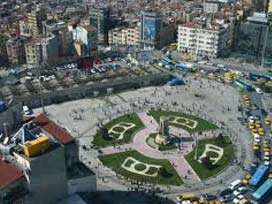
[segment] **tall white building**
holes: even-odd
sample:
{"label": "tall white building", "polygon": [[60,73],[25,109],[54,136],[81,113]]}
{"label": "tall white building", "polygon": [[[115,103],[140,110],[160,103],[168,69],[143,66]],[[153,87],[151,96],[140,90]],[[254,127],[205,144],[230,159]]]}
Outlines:
{"label": "tall white building", "polygon": [[[74,27],[71,25],[69,25],[67,29],[73,33],[73,38],[76,48],[79,44],[80,46],[82,51],[80,53],[77,51],[77,54],[80,56],[89,56],[91,53],[91,51],[97,49],[97,41],[98,37],[97,34],[97,30],[94,26],[90,25],[78,25],[75,27]],[[78,50],[78,49],[77,48],[75,49]]]}
{"label": "tall white building", "polygon": [[225,51],[227,51],[230,46],[232,41],[231,30],[229,25],[227,24],[212,26],[207,26],[205,27],[201,25],[194,23],[186,23],[188,24],[179,25],[178,30],[178,49],[179,51],[191,54],[196,59],[205,57],[214,58],[218,57],[220,55]]}

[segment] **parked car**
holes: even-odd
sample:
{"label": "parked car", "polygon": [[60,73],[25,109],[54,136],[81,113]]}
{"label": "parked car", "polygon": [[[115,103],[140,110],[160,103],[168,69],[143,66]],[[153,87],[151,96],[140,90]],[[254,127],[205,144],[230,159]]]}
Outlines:
{"label": "parked car", "polygon": [[228,194],[226,195],[225,195],[219,198],[220,201],[223,202],[227,202],[233,200],[235,196],[232,194]]}

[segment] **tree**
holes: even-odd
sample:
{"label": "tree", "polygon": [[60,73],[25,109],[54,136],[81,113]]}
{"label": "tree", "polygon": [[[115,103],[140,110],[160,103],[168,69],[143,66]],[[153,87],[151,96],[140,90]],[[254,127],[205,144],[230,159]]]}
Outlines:
{"label": "tree", "polygon": [[225,141],[224,137],[222,133],[221,132],[218,136],[218,138],[220,142],[225,142]]}
{"label": "tree", "polygon": [[163,177],[171,177],[173,174],[166,170],[165,167],[161,167],[158,172],[158,174],[162,176]]}
{"label": "tree", "polygon": [[109,139],[109,133],[107,128],[103,127],[102,126],[99,130],[99,135],[100,135],[105,139]]}
{"label": "tree", "polygon": [[206,168],[211,169],[214,167],[211,160],[209,156],[207,156],[201,159],[202,163]]}

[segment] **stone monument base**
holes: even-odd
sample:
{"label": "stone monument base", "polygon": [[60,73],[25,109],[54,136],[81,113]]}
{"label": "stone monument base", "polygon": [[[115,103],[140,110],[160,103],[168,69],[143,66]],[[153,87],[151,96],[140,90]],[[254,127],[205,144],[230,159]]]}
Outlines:
{"label": "stone monument base", "polygon": [[168,144],[168,138],[164,136],[161,135],[163,134],[158,133],[155,138],[155,143],[160,144],[158,145],[164,144],[164,145]]}

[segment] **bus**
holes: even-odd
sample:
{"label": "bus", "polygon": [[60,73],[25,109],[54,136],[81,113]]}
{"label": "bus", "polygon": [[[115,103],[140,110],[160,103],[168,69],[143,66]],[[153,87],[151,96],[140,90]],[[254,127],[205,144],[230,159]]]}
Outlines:
{"label": "bus", "polygon": [[165,66],[167,68],[173,68],[171,66],[175,65],[174,64],[172,60],[168,57],[165,57],[160,61],[159,66]]}
{"label": "bus", "polygon": [[272,179],[268,179],[252,194],[252,198],[254,201],[261,202],[269,195],[271,195],[272,189]]}
{"label": "bus", "polygon": [[235,86],[236,85],[244,90],[250,91],[254,89],[253,88],[252,85],[245,81],[240,79],[236,79],[238,80],[235,80],[234,84],[235,82]]}
{"label": "bus", "polygon": [[174,78],[168,82],[168,85],[173,86],[180,85],[184,85],[184,81],[182,79],[176,78]]}
{"label": "bus", "polygon": [[249,182],[249,185],[252,187],[258,187],[258,186],[262,180],[265,175],[266,177],[267,172],[269,171],[269,167],[264,165],[260,165],[252,177]]}
{"label": "bus", "polygon": [[272,77],[268,75],[253,73],[249,73],[249,78],[255,80],[259,79],[263,79],[268,81],[272,79]]}
{"label": "bus", "polygon": [[194,71],[195,69],[193,65],[194,64],[188,63],[179,63],[175,65],[175,68],[181,71]]}

